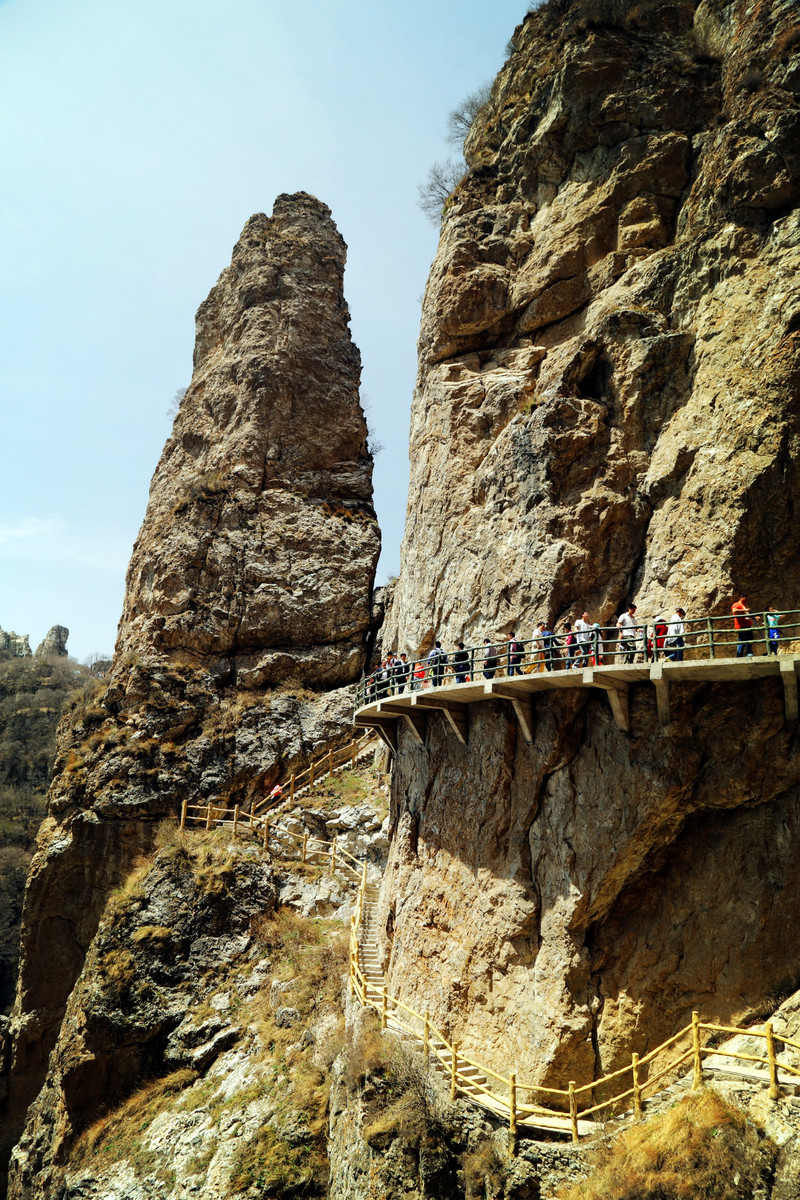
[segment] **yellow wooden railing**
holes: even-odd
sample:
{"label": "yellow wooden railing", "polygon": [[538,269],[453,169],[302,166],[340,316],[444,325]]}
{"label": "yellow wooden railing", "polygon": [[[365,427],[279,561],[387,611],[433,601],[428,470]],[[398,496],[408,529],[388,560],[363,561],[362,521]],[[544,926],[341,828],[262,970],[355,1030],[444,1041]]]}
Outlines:
{"label": "yellow wooden railing", "polygon": [[183,802],[181,813],[181,829],[188,824],[200,825],[210,829],[222,821],[234,824],[234,835],[238,834],[239,828],[264,829],[264,814],[285,803],[290,804],[294,801],[295,795],[307,786],[312,787],[338,769],[348,765],[354,767],[359,755],[376,736],[371,730],[362,736],[335,750],[330,750],[310,763],[309,767],[300,772],[292,773],[283,794],[277,797],[267,796],[252,804],[248,810],[243,810],[240,804],[230,808],[210,800],[204,804]]}
{"label": "yellow wooden railing", "polygon": [[[430,1019],[389,992],[387,986],[370,983],[359,961],[367,882],[367,864],[334,842],[295,832],[263,816],[207,805],[183,804],[181,827],[193,820],[210,829],[215,821],[229,817],[234,836],[244,826],[259,832],[265,852],[270,850],[273,833],[296,847],[300,861],[328,865],[331,874],[337,869],[359,882],[351,924],[349,954],[349,988],[362,1006],[376,1010],[383,1029],[389,1024],[412,1035],[419,1042],[426,1057],[436,1058],[449,1076],[451,1100],[463,1093],[509,1123],[509,1149],[515,1152],[518,1123],[534,1118],[549,1119],[554,1125],[567,1119],[573,1142],[581,1136],[580,1123],[603,1114],[615,1116],[624,1102],[630,1101],[636,1119],[641,1116],[646,1095],[670,1075],[689,1062],[693,1063],[693,1089],[703,1085],[703,1058],[714,1057],[736,1060],[767,1067],[770,1100],[780,1095],[779,1071],[800,1079],[800,1068],[778,1058],[777,1043],[800,1053],[800,1042],[776,1033],[770,1021],[760,1030],[703,1021],[695,1011],[689,1024],[643,1056],[632,1052],[630,1064],[580,1086],[572,1079],[565,1089],[520,1081],[513,1072],[506,1076],[464,1054],[457,1041],[447,1037]],[[705,1034],[741,1035],[765,1041],[764,1056],[702,1044]],[[465,1073],[470,1068],[479,1072],[490,1084]],[[596,1095],[608,1089],[610,1093],[597,1102]]]}
{"label": "yellow wooden railing", "polygon": [[[363,1006],[376,1010],[385,1029],[390,1018],[393,1027],[403,1029],[422,1043],[424,1055],[436,1057],[450,1076],[451,1100],[461,1091],[477,1092],[490,1110],[509,1121],[509,1150],[515,1151],[518,1123],[532,1117],[547,1118],[555,1122],[568,1116],[572,1141],[579,1141],[579,1121],[605,1113],[611,1117],[624,1101],[630,1101],[636,1118],[641,1116],[645,1095],[684,1064],[693,1062],[693,1088],[703,1084],[703,1059],[711,1056],[744,1061],[768,1067],[770,1099],[777,1099],[779,1092],[778,1070],[800,1078],[800,1069],[777,1058],[776,1043],[800,1052],[800,1042],[775,1034],[771,1021],[761,1030],[703,1022],[695,1011],[690,1024],[643,1056],[633,1052],[630,1064],[581,1086],[570,1080],[566,1088],[547,1087],[518,1080],[515,1072],[506,1076],[465,1055],[457,1043],[432,1024],[428,1013],[422,1014],[390,993],[385,985],[379,988],[368,981],[359,963],[360,933],[363,918],[366,875],[364,871],[351,927],[349,972],[351,990]],[[764,1039],[766,1054],[759,1056],[703,1044],[703,1035],[719,1033]],[[463,1065],[476,1070],[495,1085],[484,1084],[465,1073]],[[596,1094],[610,1088],[611,1094],[592,1104]],[[685,1049],[679,1049],[683,1041],[689,1043]]]}

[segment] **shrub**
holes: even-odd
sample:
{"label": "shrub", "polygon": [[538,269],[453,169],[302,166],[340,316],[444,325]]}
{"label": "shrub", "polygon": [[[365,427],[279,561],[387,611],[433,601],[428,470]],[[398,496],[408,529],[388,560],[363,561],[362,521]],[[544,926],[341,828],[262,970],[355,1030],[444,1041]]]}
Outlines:
{"label": "shrub", "polygon": [[732,1107],[711,1090],[681,1100],[666,1112],[628,1130],[597,1154],[594,1173],[587,1179],[561,1192],[561,1200],[744,1200],[752,1195],[776,1149],[763,1140],[741,1111]]}
{"label": "shrub", "polygon": [[426,182],[418,186],[418,206],[433,224],[438,224],[447,201],[467,172],[466,164],[463,159],[449,159],[442,163],[437,162],[431,167]]}

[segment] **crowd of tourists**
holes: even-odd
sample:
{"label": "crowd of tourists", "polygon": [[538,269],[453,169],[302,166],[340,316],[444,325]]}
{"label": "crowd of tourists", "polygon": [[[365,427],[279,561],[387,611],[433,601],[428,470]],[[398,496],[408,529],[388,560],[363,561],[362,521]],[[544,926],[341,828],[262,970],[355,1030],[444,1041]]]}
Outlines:
{"label": "crowd of tourists", "polygon": [[[618,617],[614,626],[602,627],[591,619],[588,611],[556,630],[549,629],[545,621],[538,622],[533,634],[527,641],[518,640],[516,631],[498,641],[485,637],[481,646],[467,649],[462,641],[448,653],[437,640],[427,656],[411,662],[406,653],[387,655],[366,682],[366,697],[375,698],[452,682],[459,684],[480,678],[493,679],[500,670],[508,677],[538,671],[565,670],[622,663],[665,661],[683,661],[688,633],[686,611],[677,606],[669,619],[659,617],[653,623],[643,624],[637,619],[637,606],[631,603]],[[731,605],[732,630],[736,635],[736,658],[754,654],[755,621],[744,595]],[[771,605],[763,615],[764,631],[769,654],[777,654],[780,640],[779,612]],[[713,635],[709,652],[713,655]]]}

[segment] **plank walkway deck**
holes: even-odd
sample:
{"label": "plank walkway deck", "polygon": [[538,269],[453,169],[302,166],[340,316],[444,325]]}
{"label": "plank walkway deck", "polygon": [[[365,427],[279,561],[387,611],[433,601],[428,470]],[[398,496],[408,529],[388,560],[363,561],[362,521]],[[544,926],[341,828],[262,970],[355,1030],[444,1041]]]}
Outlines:
{"label": "plank walkway deck", "polygon": [[800,653],[711,659],[677,662],[665,661],[565,669],[488,679],[482,678],[462,683],[446,682],[439,686],[373,699],[356,710],[354,722],[357,727],[374,729],[394,752],[397,748],[397,723],[401,720],[419,742],[424,741],[426,716],[433,711],[442,712],[453,732],[463,744],[467,745],[467,714],[469,706],[478,702],[503,700],[512,702],[524,739],[531,743],[534,739],[533,698],[537,693],[562,689],[598,689],[606,692],[617,724],[623,731],[629,732],[628,696],[631,685],[648,683],[655,688],[660,726],[665,728],[670,722],[669,686],[677,683],[734,682],[779,678],[783,683],[786,721],[796,721],[798,717],[797,675],[800,664]]}

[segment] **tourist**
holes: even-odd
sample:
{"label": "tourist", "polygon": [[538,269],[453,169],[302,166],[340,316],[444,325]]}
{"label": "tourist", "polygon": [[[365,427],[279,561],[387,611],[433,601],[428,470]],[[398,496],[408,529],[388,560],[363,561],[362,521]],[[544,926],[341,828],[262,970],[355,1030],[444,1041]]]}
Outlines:
{"label": "tourist", "polygon": [[630,604],[625,612],[621,614],[616,623],[619,633],[619,650],[623,655],[623,662],[627,664],[633,664],[637,648],[638,629],[635,618],[636,604]]}
{"label": "tourist", "polygon": [[779,624],[779,613],[773,606],[769,606],[766,612],[766,621],[768,633],[768,654],[778,655],[780,635]]}
{"label": "tourist", "polygon": [[377,675],[377,697],[379,700],[388,696],[390,691],[390,679],[389,658],[387,657],[382,660],[380,668]]}
{"label": "tourist", "polygon": [[741,657],[752,656],[754,652],[753,645],[753,619],[749,616],[750,610],[747,605],[747,596],[743,595],[731,606],[731,610],[734,615],[734,627],[737,632],[738,640],[736,654],[737,658]]}
{"label": "tourist", "polygon": [[405,691],[409,683],[411,668],[411,664],[408,662],[407,655],[404,651],[400,656],[396,664],[394,674],[397,693],[400,694]]}
{"label": "tourist", "polygon": [[421,690],[424,686],[425,678],[425,667],[423,661],[418,661],[414,664],[410,690],[415,691]]}
{"label": "tourist", "polygon": [[562,639],[562,643],[565,652],[566,668],[569,669],[576,665],[575,659],[577,648],[577,638],[570,623],[566,623],[564,629],[564,634]]}
{"label": "tourist", "polygon": [[595,622],[592,627],[593,646],[594,654],[594,664],[598,666],[602,665],[602,661],[604,653],[604,647],[602,639],[602,631],[599,623]]}
{"label": "tourist", "polygon": [[434,646],[428,656],[429,670],[433,687],[437,687],[441,686],[447,661],[447,657],[443,651],[440,642],[436,641]]}
{"label": "tourist", "polygon": [[665,650],[670,651],[665,655],[668,661],[684,661],[684,645],[685,627],[684,623],[685,611],[678,606],[670,619],[664,645]]}
{"label": "tourist", "polygon": [[582,617],[577,619],[574,624],[577,642],[577,653],[574,666],[588,666],[591,652],[592,630],[588,611],[584,611]]}
{"label": "tourist", "polygon": [[509,638],[507,657],[507,676],[522,675],[520,664],[524,654],[524,647],[522,643],[516,640],[516,633],[512,631]]}
{"label": "tourist", "polygon": [[499,656],[496,648],[487,637],[483,642],[484,650],[484,668],[483,673],[485,678],[489,679],[494,678],[499,665]]}
{"label": "tourist", "polygon": [[469,657],[469,653],[465,648],[463,642],[458,642],[458,648],[454,653],[452,657],[453,668],[455,673],[455,681],[457,685],[466,682],[468,677]]}

